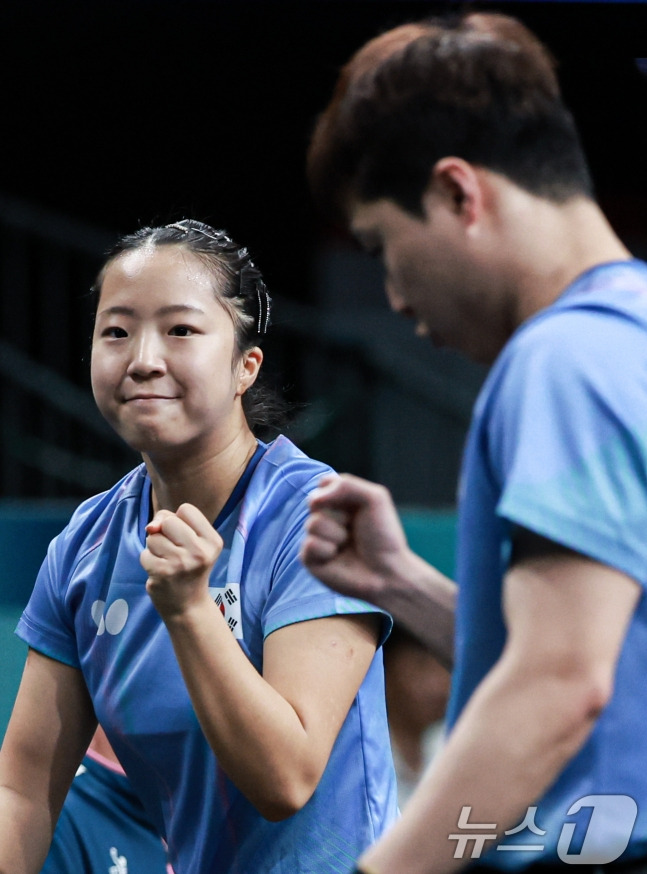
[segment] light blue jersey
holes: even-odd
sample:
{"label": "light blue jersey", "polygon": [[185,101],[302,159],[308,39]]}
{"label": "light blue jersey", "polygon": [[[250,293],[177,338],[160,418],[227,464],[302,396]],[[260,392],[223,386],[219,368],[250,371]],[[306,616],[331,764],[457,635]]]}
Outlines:
{"label": "light blue jersey", "polygon": [[[457,560],[458,592],[456,658],[449,722],[454,723],[474,690],[501,655],[506,635],[502,613],[502,581],[507,568],[515,525],[523,527],[628,574],[644,588],[647,584],[647,264],[633,261],[602,265],[580,276],[555,303],[522,325],[497,359],[478,400],[466,449],[461,485]],[[500,868],[518,869],[539,861],[559,862],[556,845],[576,856],[594,810],[589,838],[604,846],[620,845],[628,827],[632,833],[626,856],[647,855],[647,695],[647,598],[641,597],[620,658],[614,695],[585,745],[539,803],[534,820],[536,830],[525,828],[502,841],[527,847],[515,851],[490,849],[482,860]],[[589,796],[628,796],[630,801],[588,803],[569,815],[572,805]],[[576,826],[571,848],[563,827],[570,823]],[[637,804],[638,818],[631,830],[632,800]]]}
{"label": "light blue jersey", "polygon": [[[336,874],[352,869],[352,862],[397,816],[396,788],[386,719],[381,648],[377,653],[337,738],[327,767],[313,797],[300,812],[280,823],[266,822],[221,770],[198,725],[167,631],[145,590],[146,575],[139,562],[150,512],[150,481],[142,464],[109,491],[83,503],[61,535],[52,542],[17,632],[32,648],[82,670],[100,723],[151,818],[168,842],[170,859],[177,874]],[[292,623],[334,615],[377,612],[374,606],[338,595],[309,575],[298,556],[307,510],[307,496],[328,468],[308,458],[282,436],[267,447],[262,447],[215,524],[225,544],[211,575],[211,591],[240,645],[258,672],[262,671],[263,640],[275,630]]]}

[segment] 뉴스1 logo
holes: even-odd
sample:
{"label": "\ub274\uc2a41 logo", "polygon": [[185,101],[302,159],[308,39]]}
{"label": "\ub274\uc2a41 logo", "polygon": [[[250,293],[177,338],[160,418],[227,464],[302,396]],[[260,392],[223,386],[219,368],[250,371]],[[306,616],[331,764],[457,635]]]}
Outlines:
{"label": "\ub274\uc2a41 logo", "polygon": [[[638,813],[637,803],[628,795],[588,795],[578,799],[568,810],[566,816],[575,815],[584,808],[592,808],[583,841],[578,851],[574,852],[572,847],[576,823],[563,822],[557,845],[557,855],[562,862],[569,864],[603,865],[614,861],[620,857],[628,845]],[[448,835],[449,839],[457,841],[453,858],[464,858],[467,849],[471,842],[471,852],[469,858],[478,859],[484,851],[486,842],[499,840],[496,823],[475,823],[469,821],[472,806],[463,806],[457,825],[463,832]],[[546,845],[531,836],[543,837],[547,833],[535,823],[537,806],[528,807],[521,824],[504,832],[495,851],[542,852]],[[599,836],[603,823],[613,821],[618,828],[612,838],[601,841]],[[525,831],[529,832],[528,843],[505,843],[505,838]]]}

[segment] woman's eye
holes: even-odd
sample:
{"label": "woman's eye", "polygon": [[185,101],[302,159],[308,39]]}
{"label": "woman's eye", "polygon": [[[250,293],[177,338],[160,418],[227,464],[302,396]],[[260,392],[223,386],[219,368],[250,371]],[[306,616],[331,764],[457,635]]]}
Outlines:
{"label": "woman's eye", "polygon": [[103,329],[101,336],[111,338],[122,338],[127,337],[127,332],[122,328],[115,326],[111,326]]}
{"label": "woman's eye", "polygon": [[184,337],[192,335],[195,332],[192,328],[186,325],[177,325],[172,328],[169,333],[174,336]]}

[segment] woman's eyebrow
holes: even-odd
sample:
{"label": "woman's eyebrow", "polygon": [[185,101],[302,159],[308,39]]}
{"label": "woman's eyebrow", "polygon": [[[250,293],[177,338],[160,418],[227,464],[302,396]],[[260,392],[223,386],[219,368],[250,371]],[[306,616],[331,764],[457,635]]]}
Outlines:
{"label": "woman's eyebrow", "polygon": [[[177,313],[194,312],[192,313],[204,314],[204,310],[199,307],[187,304],[174,304],[161,307],[156,311],[155,315],[165,315]],[[137,314],[135,308],[121,305],[115,305],[106,308],[98,312],[97,317],[105,315],[120,315],[133,317]]]}

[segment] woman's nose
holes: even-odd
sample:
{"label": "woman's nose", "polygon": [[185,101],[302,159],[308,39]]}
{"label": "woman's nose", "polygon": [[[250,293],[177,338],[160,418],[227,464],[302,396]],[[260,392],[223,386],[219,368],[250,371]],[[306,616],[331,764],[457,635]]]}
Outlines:
{"label": "woman's nose", "polygon": [[141,378],[146,378],[158,374],[166,373],[166,364],[163,344],[155,332],[142,331],[135,339],[132,348],[131,359],[128,366],[128,375]]}

